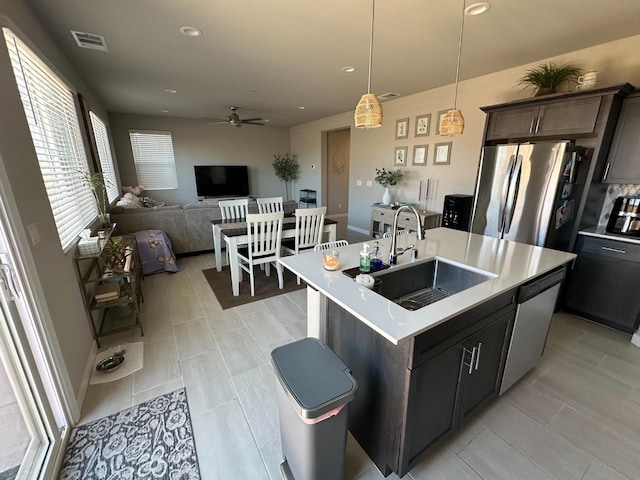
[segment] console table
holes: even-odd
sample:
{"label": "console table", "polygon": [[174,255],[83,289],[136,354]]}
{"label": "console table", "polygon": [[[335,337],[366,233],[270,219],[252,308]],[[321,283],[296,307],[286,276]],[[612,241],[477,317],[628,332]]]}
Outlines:
{"label": "console table", "polygon": [[[371,205],[371,221],[370,234],[372,238],[381,238],[385,232],[390,232],[393,224],[393,220],[396,210],[388,206],[381,206],[378,204]],[[441,218],[441,214],[436,212],[422,211],[418,210],[422,223],[424,229],[436,228],[440,226]],[[399,215],[398,222],[399,229],[407,229],[411,231],[416,231],[417,227],[415,218],[413,214],[407,212],[403,212]]]}

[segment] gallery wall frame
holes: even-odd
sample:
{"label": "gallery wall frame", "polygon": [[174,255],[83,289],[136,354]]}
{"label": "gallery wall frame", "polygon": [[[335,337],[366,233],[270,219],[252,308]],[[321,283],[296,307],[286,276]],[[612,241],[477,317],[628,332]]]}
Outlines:
{"label": "gallery wall frame", "polygon": [[429,136],[430,132],[431,114],[427,114],[416,116],[415,123],[415,130],[414,137],[420,137]]}
{"label": "gallery wall frame", "polygon": [[426,166],[428,157],[428,149],[429,145],[415,145],[413,150],[413,154],[412,165],[415,166]]}
{"label": "gallery wall frame", "polygon": [[407,161],[408,147],[404,146],[405,147],[396,147],[395,149],[394,160],[394,166],[405,166],[407,165]]}
{"label": "gallery wall frame", "polygon": [[408,139],[409,133],[409,118],[404,118],[396,121],[395,136],[395,140]]}
{"label": "gallery wall frame", "polygon": [[440,142],[434,144],[433,161],[433,165],[450,165],[452,142]]}

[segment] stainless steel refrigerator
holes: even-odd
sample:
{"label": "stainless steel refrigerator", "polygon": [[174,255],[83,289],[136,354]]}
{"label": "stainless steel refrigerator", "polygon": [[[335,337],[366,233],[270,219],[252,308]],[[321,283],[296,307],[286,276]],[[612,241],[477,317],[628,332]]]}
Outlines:
{"label": "stainless steel refrigerator", "polygon": [[546,247],[567,250],[571,242],[572,232],[584,187],[579,170],[586,171],[584,149],[574,146],[570,141],[496,145],[483,149],[476,187],[471,232]]}

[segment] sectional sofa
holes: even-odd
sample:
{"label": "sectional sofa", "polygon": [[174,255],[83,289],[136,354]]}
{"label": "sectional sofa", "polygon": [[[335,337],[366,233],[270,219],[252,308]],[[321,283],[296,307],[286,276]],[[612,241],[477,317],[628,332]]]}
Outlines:
{"label": "sectional sofa", "polygon": [[[209,250],[213,250],[213,241],[211,221],[221,219],[221,215],[217,200],[205,200],[194,204],[170,206],[158,206],[150,208],[144,207],[134,208],[114,207],[111,212],[111,221],[116,223],[118,231],[124,234],[132,233],[137,231],[153,229],[163,230],[170,238],[175,255]],[[285,213],[292,213],[298,205],[296,201],[284,201],[283,206]],[[256,200],[249,200],[249,213],[258,213]]]}

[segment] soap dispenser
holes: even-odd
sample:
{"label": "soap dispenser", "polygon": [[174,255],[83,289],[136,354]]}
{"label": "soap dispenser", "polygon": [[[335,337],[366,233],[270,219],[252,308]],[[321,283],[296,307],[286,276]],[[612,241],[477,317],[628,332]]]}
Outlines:
{"label": "soap dispenser", "polygon": [[372,254],[371,255],[371,260],[370,267],[372,271],[376,271],[381,269],[382,267],[382,260],[380,256],[379,247],[379,242],[375,240],[374,245],[374,249]]}
{"label": "soap dispenser", "polygon": [[360,253],[360,263],[359,268],[361,272],[369,272],[371,269],[371,258],[369,250],[371,245],[365,243],[363,246],[363,250]]}

